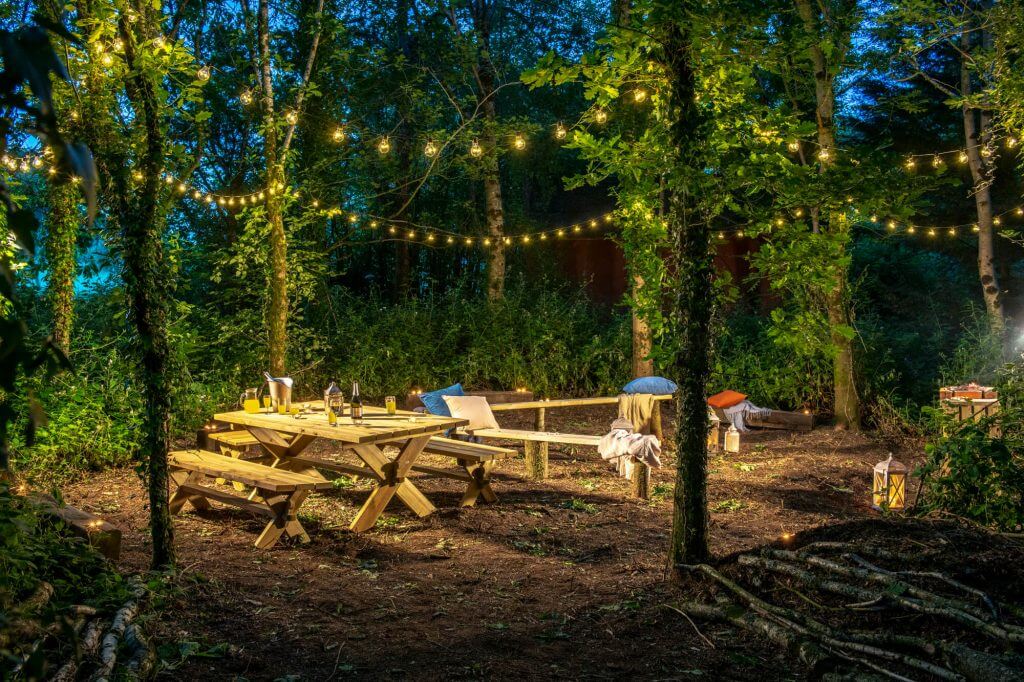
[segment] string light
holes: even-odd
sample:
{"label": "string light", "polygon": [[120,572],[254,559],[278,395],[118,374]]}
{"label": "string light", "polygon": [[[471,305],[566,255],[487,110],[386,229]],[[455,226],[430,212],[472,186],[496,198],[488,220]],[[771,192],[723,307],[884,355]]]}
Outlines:
{"label": "string light", "polygon": [[831,154],[828,149],[822,149],[818,152],[817,156],[820,161],[826,161],[831,158]]}
{"label": "string light", "polygon": [[790,141],[787,146],[789,151],[795,153],[800,150],[800,143],[797,141]]}
{"label": "string light", "polygon": [[566,128],[561,124],[563,123],[558,123],[555,128],[554,134],[555,138],[559,140],[563,140],[566,136],[567,132]]}
{"label": "string light", "polygon": [[968,155],[966,151],[960,151],[958,154],[958,161],[960,164],[964,164],[968,162]]}
{"label": "string light", "polygon": [[603,109],[598,109],[595,113],[594,118],[595,122],[599,124],[603,124],[607,122],[608,117],[608,113]]}
{"label": "string light", "polygon": [[520,134],[515,135],[513,144],[516,150],[521,150],[525,149],[526,145],[526,139]]}
{"label": "string light", "polygon": [[438,153],[438,149],[433,141],[429,141],[425,144],[423,152],[425,156],[429,158],[433,158]]}
{"label": "string light", "polygon": [[389,138],[386,136],[382,137],[377,146],[377,150],[379,154],[384,155],[388,154],[391,149],[391,144]]}
{"label": "string light", "polygon": [[113,64],[113,57],[110,53],[104,52],[100,58],[100,62],[102,66],[108,67]]}
{"label": "string light", "polygon": [[343,142],[345,139],[345,130],[344,126],[338,125],[332,132],[332,140],[337,143]]}
{"label": "string light", "polygon": [[239,100],[242,105],[247,106],[253,103],[253,95],[249,89],[245,89],[240,92],[239,96]]}
{"label": "string light", "polygon": [[477,140],[474,140],[471,145],[469,152],[471,156],[475,158],[479,158],[482,154],[483,150]]}
{"label": "string light", "polygon": [[916,161],[912,156],[906,160],[904,166],[909,170],[913,170],[916,166]]}
{"label": "string light", "polygon": [[647,98],[647,91],[641,88],[639,88],[633,91],[633,99],[635,103],[643,103]]}
{"label": "string light", "polygon": [[293,110],[288,110],[285,115],[285,119],[288,124],[293,125],[297,123],[298,119],[298,115],[297,111]]}
{"label": "string light", "polygon": [[206,82],[210,79],[211,75],[211,71],[209,66],[204,65],[198,69],[196,74],[198,80],[202,82]]}

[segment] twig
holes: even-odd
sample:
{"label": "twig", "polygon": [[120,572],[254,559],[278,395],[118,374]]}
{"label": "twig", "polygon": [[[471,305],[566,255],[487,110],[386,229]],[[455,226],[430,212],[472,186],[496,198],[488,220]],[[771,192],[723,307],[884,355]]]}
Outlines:
{"label": "twig", "polygon": [[713,649],[717,646],[707,637],[706,637],[687,613],[669,604],[661,605],[683,616],[690,624],[696,633],[708,646],[708,647]]}

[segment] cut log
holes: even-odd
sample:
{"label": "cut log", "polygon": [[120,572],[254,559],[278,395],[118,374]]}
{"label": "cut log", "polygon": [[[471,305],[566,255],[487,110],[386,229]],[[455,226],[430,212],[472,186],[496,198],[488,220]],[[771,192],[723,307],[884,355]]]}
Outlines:
{"label": "cut log", "polygon": [[44,512],[62,521],[72,533],[84,539],[106,557],[112,561],[116,561],[119,557],[121,547],[122,533],[116,526],[94,514],[71,506],[61,506],[53,496],[43,494],[34,494],[30,499],[41,507]]}

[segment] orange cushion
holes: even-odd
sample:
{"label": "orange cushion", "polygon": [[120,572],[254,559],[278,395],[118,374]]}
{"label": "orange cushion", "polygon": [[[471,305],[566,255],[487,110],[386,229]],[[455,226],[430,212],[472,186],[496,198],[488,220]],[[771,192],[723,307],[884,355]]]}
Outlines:
{"label": "orange cushion", "polygon": [[725,409],[736,405],[746,399],[747,395],[731,390],[726,390],[709,397],[707,401],[712,408]]}

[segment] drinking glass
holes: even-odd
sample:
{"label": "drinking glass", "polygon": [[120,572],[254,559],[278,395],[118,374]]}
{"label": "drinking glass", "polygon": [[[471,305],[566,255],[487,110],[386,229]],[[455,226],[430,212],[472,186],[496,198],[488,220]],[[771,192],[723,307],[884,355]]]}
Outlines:
{"label": "drinking glass", "polygon": [[396,415],[396,400],[395,396],[390,395],[385,397],[385,405],[387,414],[392,415]]}

